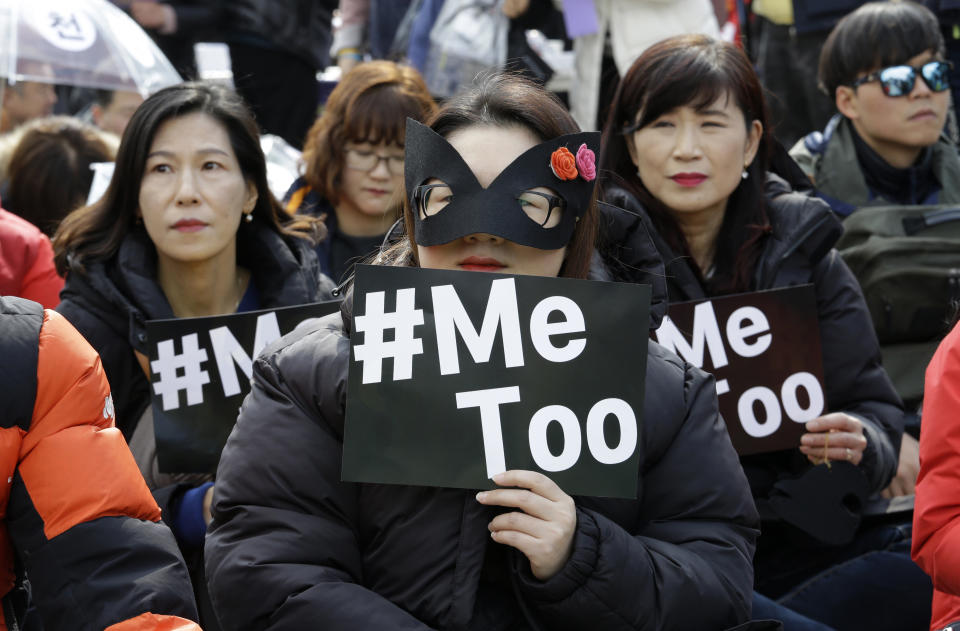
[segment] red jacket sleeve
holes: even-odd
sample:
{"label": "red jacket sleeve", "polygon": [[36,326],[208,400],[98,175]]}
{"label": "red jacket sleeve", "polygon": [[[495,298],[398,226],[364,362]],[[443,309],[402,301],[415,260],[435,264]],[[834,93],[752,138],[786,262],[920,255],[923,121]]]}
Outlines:
{"label": "red jacket sleeve", "polygon": [[912,552],[914,560],[932,577],[935,588],[940,591],[960,596],[960,327],[955,327],[938,349],[927,369],[920,446],[920,471],[916,488]]}
{"label": "red jacket sleeve", "polygon": [[54,262],[54,253],[49,239],[44,235],[42,239],[38,240],[34,258],[24,276],[20,293],[20,297],[38,302],[48,309],[53,309],[60,303],[59,295],[64,285],[64,279],[57,274]]}

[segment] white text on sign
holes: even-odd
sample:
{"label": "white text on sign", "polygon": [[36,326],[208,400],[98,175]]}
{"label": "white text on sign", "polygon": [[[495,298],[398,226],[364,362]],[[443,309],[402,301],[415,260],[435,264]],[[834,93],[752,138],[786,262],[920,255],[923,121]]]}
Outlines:
{"label": "white text on sign", "polygon": [[[492,280],[481,324],[478,331],[453,284],[430,287],[440,376],[461,374],[458,336],[475,365],[489,363],[499,334],[502,348],[504,368],[524,367],[523,334],[515,278]],[[362,383],[380,383],[382,379],[382,360],[392,358],[394,363],[393,380],[412,379],[413,356],[423,354],[422,339],[414,336],[414,328],[424,322],[422,310],[415,308],[414,288],[396,290],[396,311],[385,311],[385,291],[366,293],[365,314],[356,318],[355,330],[365,333],[364,343],[355,345],[355,360],[363,365]],[[531,310],[527,332],[531,344],[539,356],[552,363],[570,362],[582,354],[587,345],[585,317],[576,302],[564,296],[549,296],[539,301]],[[573,410],[561,405],[547,405],[535,412],[529,422],[528,439],[531,457],[541,469],[548,472],[564,471],[574,466],[581,458],[583,437],[579,420]],[[606,398],[594,404],[588,413],[585,428],[587,446],[594,459],[603,464],[617,464],[630,458],[636,449],[638,434],[636,415],[627,402],[617,398]],[[519,385],[455,393],[457,409],[479,408],[487,475],[492,476],[507,469],[501,422],[501,406],[522,401]],[[559,454],[551,453],[546,433],[552,423],[558,423],[563,435],[563,448]],[[604,423],[613,414],[620,426],[620,440],[616,446],[607,445],[604,435]],[[385,342],[383,334],[386,329],[394,329],[395,342]],[[554,336],[566,336],[562,344]]]}
{"label": "white text on sign", "polygon": [[[175,353],[175,338],[157,342],[157,359],[151,362],[151,370],[160,377],[153,385],[154,393],[160,397],[164,412],[180,408],[179,393],[185,390],[187,407],[204,403],[203,388],[211,382],[209,372],[202,367],[208,360],[207,350],[199,347],[199,337],[196,332],[180,337],[181,353]],[[242,392],[236,370],[238,366],[246,379],[251,379],[253,360],[266,346],[281,337],[279,324],[275,312],[268,312],[257,317],[254,344],[251,355],[247,353],[227,326],[221,326],[207,331],[219,375],[224,397],[236,396]]]}
{"label": "white text on sign", "polygon": [[[711,300],[695,305],[691,339],[689,343],[673,321],[667,315],[655,334],[658,342],[698,367],[705,367],[707,357],[715,370],[729,365],[726,347],[742,358],[757,358],[769,349],[773,338],[768,319],[762,310],[753,306],[744,306],[737,309],[730,315],[722,332]],[[784,414],[793,422],[803,423],[818,417],[825,408],[824,392],[815,376],[808,372],[797,372],[787,377],[777,392],[765,386],[750,387],[741,394],[737,402],[738,415],[742,428],[750,437],[761,438],[773,434],[781,425]],[[731,391],[727,379],[719,379],[716,384],[718,397]],[[806,394],[807,406],[801,405],[799,394],[801,390]],[[758,419],[756,404],[761,406],[763,413]]]}
{"label": "white text on sign", "polygon": [[[493,280],[479,333],[475,328],[453,285],[431,287],[440,373],[447,375],[460,373],[460,360],[457,342],[458,334],[476,364],[489,363],[497,334],[501,334],[505,368],[524,366],[521,327],[514,278]],[[413,356],[423,354],[422,339],[414,336],[414,328],[424,322],[422,310],[415,307],[415,287],[396,291],[396,311],[385,311],[385,291],[370,292],[365,295],[365,313],[355,318],[354,329],[365,334],[365,343],[354,345],[354,359],[363,366],[362,384],[381,383],[383,359],[393,359],[393,381],[412,379]],[[586,338],[569,339],[563,346],[556,346],[551,339],[554,335],[584,333],[585,325],[582,310],[571,300],[562,296],[551,296],[540,301],[532,311],[529,324],[530,340],[537,352],[546,360],[557,363],[571,361],[582,353],[586,345]],[[565,319],[557,322],[548,321],[553,312],[561,313]],[[394,342],[383,341],[386,330],[394,330]]]}
{"label": "white text on sign", "polygon": [[[528,429],[528,439],[531,455],[538,466],[545,471],[557,472],[569,469],[579,461],[582,450],[580,423],[573,411],[563,405],[550,405],[539,409],[531,418]],[[606,398],[593,405],[588,414],[586,428],[588,449],[595,459],[602,464],[617,464],[630,458],[637,446],[638,434],[635,413],[628,403],[619,398]],[[521,402],[519,386],[456,393],[457,409],[479,408],[481,421],[487,476],[491,477],[506,470],[500,411],[500,405]],[[550,451],[547,441],[547,429],[553,421],[559,424],[563,434],[563,449],[556,455]],[[609,415],[615,416],[620,425],[620,443],[611,449],[604,436],[604,424]]]}

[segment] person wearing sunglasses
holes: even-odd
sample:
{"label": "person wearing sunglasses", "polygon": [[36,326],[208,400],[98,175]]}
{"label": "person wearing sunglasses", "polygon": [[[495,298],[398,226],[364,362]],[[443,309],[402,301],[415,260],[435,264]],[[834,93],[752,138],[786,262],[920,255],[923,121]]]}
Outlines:
{"label": "person wearing sunglasses", "polygon": [[820,56],[819,73],[820,86],[834,99],[838,112],[823,131],[806,135],[789,152],[814,181],[818,194],[829,202],[835,213],[844,218],[863,205],[903,205],[960,203],[960,163],[956,146],[942,135],[950,103],[950,63],[944,60],[945,46],[935,14],[916,2],[873,2],[864,5],[838,22],[825,43]]}
{"label": "person wearing sunglasses", "polygon": [[[864,5],[841,20],[828,37],[821,54],[819,72],[821,86],[833,96],[839,112],[823,131],[810,134],[791,149],[790,154],[814,181],[817,195],[827,201],[838,216],[844,218],[863,206],[960,204],[960,162],[956,146],[943,132],[950,102],[950,64],[944,60],[945,46],[939,21],[930,10],[915,2],[873,2]],[[897,475],[884,494],[891,497],[912,494],[919,468],[918,443],[919,424],[914,414],[902,441]],[[927,360],[915,347],[887,343],[883,347],[885,362],[892,375],[920,374]],[[920,401],[902,386],[909,378],[895,377],[895,382],[910,410]]]}
{"label": "person wearing sunglasses", "polygon": [[288,211],[323,217],[329,235],[316,247],[321,269],[337,283],[343,282],[352,273],[353,265],[378,249],[388,229],[399,218],[400,192],[404,169],[404,138],[406,117],[424,121],[436,108],[425,84],[416,69],[387,61],[374,61],[358,65],[346,74],[331,93],[323,112],[308,133],[303,154],[304,174],[293,183],[283,200]]}

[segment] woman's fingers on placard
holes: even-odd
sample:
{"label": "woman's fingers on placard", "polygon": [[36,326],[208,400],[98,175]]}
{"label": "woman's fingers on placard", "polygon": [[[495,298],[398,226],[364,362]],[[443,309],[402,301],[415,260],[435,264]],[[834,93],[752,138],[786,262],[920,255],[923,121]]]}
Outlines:
{"label": "woman's fingers on placard", "polygon": [[569,528],[560,522],[541,520],[522,513],[513,512],[498,516],[490,524],[491,537],[495,542],[513,547],[525,555],[529,562],[532,574],[542,580],[546,580],[558,572],[568,560],[572,552],[575,523]]}
{"label": "woman's fingers on placard", "polygon": [[550,518],[553,502],[529,490],[511,488],[509,489],[496,489],[489,491],[484,491],[477,494],[477,501],[485,505],[500,506],[516,508],[534,517],[545,519]]}
{"label": "woman's fingers on placard", "polygon": [[863,434],[862,422],[857,418],[851,415],[841,412],[834,412],[816,418],[807,422],[806,427],[807,431],[817,433],[831,431],[841,431],[860,434]]}
{"label": "woman's fingers on placard", "polygon": [[542,537],[548,523],[544,520],[519,511],[511,511],[497,516],[487,525],[491,532],[510,530],[524,533],[534,537]]}
{"label": "woman's fingers on placard", "polygon": [[858,466],[862,458],[863,450],[857,450],[847,447],[834,446],[832,444],[828,447],[810,447],[802,446],[800,450],[808,459],[813,464],[822,464],[828,461],[846,461]]}
{"label": "woman's fingers on placard", "polygon": [[507,487],[517,487],[529,489],[535,493],[551,500],[557,501],[569,496],[552,480],[542,473],[526,470],[509,470],[493,476],[493,481],[500,486]]}
{"label": "woman's fingers on placard", "polygon": [[801,451],[805,448],[811,449],[836,448],[848,448],[857,451],[862,451],[866,448],[867,442],[866,438],[861,434],[837,431],[832,431],[823,433],[808,433],[801,436]]}

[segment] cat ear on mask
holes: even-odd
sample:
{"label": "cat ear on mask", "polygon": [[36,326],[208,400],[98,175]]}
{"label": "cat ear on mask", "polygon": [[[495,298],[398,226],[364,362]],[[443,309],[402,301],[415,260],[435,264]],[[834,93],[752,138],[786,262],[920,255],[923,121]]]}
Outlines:
{"label": "cat ear on mask", "polygon": [[407,117],[404,145],[405,151],[404,172],[406,192],[412,206],[412,198],[417,187],[425,183],[433,177],[455,188],[458,193],[465,193],[482,188],[471,170],[463,160],[458,151],[441,136],[428,127]]}

